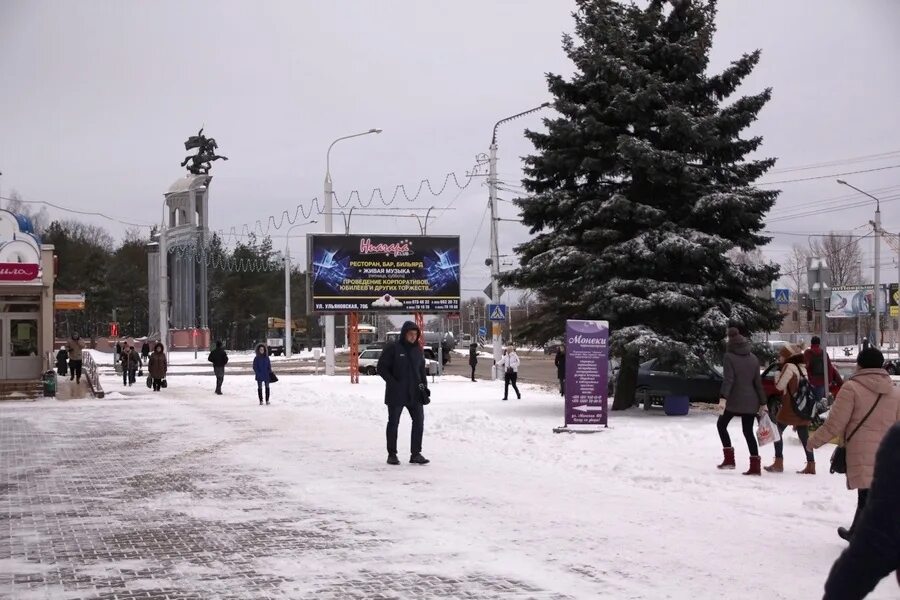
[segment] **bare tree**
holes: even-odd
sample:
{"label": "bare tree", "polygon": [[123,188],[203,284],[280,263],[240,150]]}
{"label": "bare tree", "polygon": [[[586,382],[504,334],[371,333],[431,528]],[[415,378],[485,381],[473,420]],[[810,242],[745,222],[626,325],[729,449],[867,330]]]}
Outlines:
{"label": "bare tree", "polygon": [[861,265],[862,261],[862,253],[859,242],[859,238],[849,235],[832,232],[827,235],[810,242],[810,255],[824,257],[832,271],[832,283],[836,286],[844,286],[862,283]]}
{"label": "bare tree", "polygon": [[806,282],[807,270],[807,260],[810,255],[810,251],[798,244],[795,244],[787,258],[783,269],[782,274],[790,283],[792,292],[797,302]]}

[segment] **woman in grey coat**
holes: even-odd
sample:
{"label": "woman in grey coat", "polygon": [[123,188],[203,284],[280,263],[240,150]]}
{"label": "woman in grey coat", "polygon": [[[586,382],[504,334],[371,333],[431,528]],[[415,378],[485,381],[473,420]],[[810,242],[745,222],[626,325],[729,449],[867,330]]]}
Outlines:
{"label": "woman in grey coat", "polygon": [[731,325],[727,331],[728,338],[724,363],[724,377],[721,392],[721,399],[726,406],[717,423],[718,432],[723,446],[724,460],[718,469],[736,469],[735,454],[727,428],[732,419],[738,415],[741,419],[742,429],[750,454],[750,468],[744,475],[761,475],[761,461],[753,426],[755,418],[764,409],[766,401],[761,379],[759,361],[752,353],[747,331]]}

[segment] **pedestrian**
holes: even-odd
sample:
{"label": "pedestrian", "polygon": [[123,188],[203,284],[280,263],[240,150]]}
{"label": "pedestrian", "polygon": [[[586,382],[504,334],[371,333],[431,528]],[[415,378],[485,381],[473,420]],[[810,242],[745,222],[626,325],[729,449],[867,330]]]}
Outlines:
{"label": "pedestrian", "polygon": [[873,479],[866,507],[861,516],[856,531],[849,546],[835,562],[826,583],[824,600],[860,600],[866,597],[884,577],[897,569],[900,583],[900,424],[895,424],[887,433],[877,453]]}
{"label": "pedestrian", "polygon": [[138,371],[142,368],[142,363],[140,355],[132,344],[129,348],[128,354],[129,358],[128,364],[129,368],[128,374],[129,378],[129,386],[133,386],[136,381]]}
{"label": "pedestrian", "polygon": [[870,346],[858,354],[857,361],[857,370],[841,388],[824,424],[810,437],[807,447],[810,451],[822,446],[835,438],[841,439],[846,449],[846,476],[848,489],[857,489],[857,508],[850,528],[839,527],[838,535],[848,541],[853,537],[866,504],[873,477],[876,452],[888,430],[900,420],[900,389],[894,387],[890,377],[884,369],[884,357],[880,350]]}
{"label": "pedestrian", "polygon": [[508,401],[508,393],[510,384],[516,393],[517,399],[521,399],[521,394],[517,386],[518,371],[521,363],[520,359],[514,347],[510,346],[507,350],[500,362],[499,365],[504,371],[504,401]]}
{"label": "pedestrian", "polygon": [[475,375],[478,362],[478,347],[476,343],[471,343],[469,349],[469,365],[471,368],[471,379],[474,383],[476,380]]}
{"label": "pedestrian", "polygon": [[121,341],[117,340],[114,352],[115,354],[115,358],[116,362],[121,362],[121,359],[123,351],[123,346]]}
{"label": "pedestrian", "polygon": [[761,476],[761,460],[753,427],[754,421],[765,409],[766,399],[761,380],[759,360],[751,353],[751,345],[748,339],[750,333],[742,326],[729,326],[727,330],[727,342],[724,363],[723,383],[720,396],[725,408],[717,423],[717,428],[723,448],[724,458],[718,469],[736,469],[735,452],[727,428],[733,417],[740,417],[743,432],[750,455],[750,469],[743,475]]}
{"label": "pedestrian", "polygon": [[421,331],[414,322],[408,321],[402,327],[399,339],[388,344],[383,350],[378,362],[377,369],[379,374],[386,383],[385,394],[385,403],[388,408],[388,420],[386,430],[386,436],[388,456],[387,463],[391,465],[399,465],[397,442],[399,423],[405,407],[412,420],[410,451],[410,464],[427,465],[430,461],[422,455],[422,447],[424,428],[424,405],[430,404],[430,391],[427,385],[425,361],[419,342]]}
{"label": "pedestrian", "polygon": [[825,369],[828,368],[828,381],[840,385],[842,384],[842,379],[840,374],[831,362],[830,357],[826,356],[821,346],[821,340],[817,335],[811,338],[811,345],[803,354],[803,359],[808,375],[808,380],[813,389],[814,394],[816,399],[820,399],[827,398],[827,393],[825,387]]}
{"label": "pedestrian", "polygon": [[215,395],[222,395],[222,387],[224,378],[225,368],[228,362],[228,357],[221,341],[217,341],[215,349],[210,352],[208,360],[213,365],[214,373],[216,380],[216,386]]}
{"label": "pedestrian", "polygon": [[68,352],[70,363],[71,375],[70,380],[76,381],[79,385],[82,374],[83,354],[84,345],[77,331],[68,342]]}
{"label": "pedestrian", "polygon": [[164,347],[162,343],[157,343],[154,348],[154,352],[150,356],[148,362],[148,367],[149,375],[152,381],[152,388],[154,392],[159,392],[163,386],[166,378],[167,370],[167,361],[164,351]]}
{"label": "pedestrian", "polygon": [[[127,386],[131,380],[131,369],[134,358],[132,357],[127,344],[122,349],[122,353],[119,357],[119,362],[122,366],[122,385]],[[137,371],[137,367],[135,367],[135,371]]]}
{"label": "pedestrian", "polygon": [[149,340],[145,340],[142,346],[141,354],[145,363],[149,357],[151,352],[151,348]]}
{"label": "pedestrian", "polygon": [[814,453],[806,449],[811,421],[802,418],[794,408],[794,400],[801,388],[801,384],[805,378],[810,385],[812,385],[805,362],[806,353],[801,353],[800,349],[788,343],[779,351],[780,374],[775,387],[782,393],[781,406],[775,418],[781,438],[774,443],[775,451],[775,458],[773,464],[764,468],[769,473],[780,473],[784,472],[783,451],[783,434],[788,426],[793,426],[797,433],[806,454],[806,467],[796,473],[816,475],[816,467]]}
{"label": "pedestrian", "polygon": [[56,356],[56,365],[58,374],[63,377],[67,376],[69,357],[68,352],[65,345],[61,345],[59,350]]}
{"label": "pedestrian", "polygon": [[565,396],[566,361],[566,350],[565,345],[560,345],[554,360],[557,371],[557,375],[560,385],[560,395]]}
{"label": "pedestrian", "polygon": [[270,359],[268,355],[268,350],[266,344],[259,344],[256,349],[256,354],[253,363],[253,369],[258,389],[259,405],[263,406],[263,387],[265,390],[265,403],[267,406],[270,402],[270,387],[272,371]]}

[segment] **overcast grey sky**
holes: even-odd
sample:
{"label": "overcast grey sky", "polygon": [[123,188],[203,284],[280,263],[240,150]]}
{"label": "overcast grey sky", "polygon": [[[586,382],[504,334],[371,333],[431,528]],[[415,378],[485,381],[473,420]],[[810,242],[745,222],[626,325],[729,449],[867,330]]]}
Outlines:
{"label": "overcast grey sky", "polygon": [[[321,194],[326,148],[336,137],[379,126],[385,133],[340,143],[331,154],[336,195],[343,199],[355,188],[367,197],[377,185],[390,193],[398,183],[413,191],[425,176],[439,184],[450,171],[462,177],[478,153],[486,152],[494,121],[549,100],[543,73],[571,71],[560,45],[561,34],[572,29],[569,0],[496,0],[276,2],[85,1],[81,2],[5,0],[0,4],[0,186],[4,194],[15,188],[24,198],[102,212],[131,221],[151,224],[159,219],[163,191],[182,174],[183,141],[203,124],[231,160],[215,164],[211,191],[213,228],[239,227],[309,202]],[[775,95],[753,131],[766,137],[763,154],[779,157],[779,169],[900,150],[900,119],[897,115],[900,2],[893,0],[732,0],[721,2],[713,66],[716,70],[746,51],[763,48],[763,62],[744,88],[748,94],[771,85]],[[873,211],[867,207],[788,220],[776,218],[809,208],[833,208],[826,201],[849,193],[829,179],[785,185],[770,228],[781,233],[768,250],[775,259],[807,234],[863,226]],[[422,196],[415,203],[397,202],[394,207],[455,207],[429,226],[429,233],[461,234],[464,259],[474,246],[465,274],[464,288],[481,289],[487,284],[488,222],[474,238],[486,206],[487,191],[481,179],[459,194],[452,187],[440,197]],[[541,125],[537,117],[508,124],[501,130],[499,171],[503,180],[518,184],[521,174],[519,157],[531,151],[521,129]],[[900,199],[900,169],[845,177],[857,186]],[[892,156],[812,170],[769,175],[771,181],[900,164],[900,151]],[[419,231],[415,219],[367,219],[353,215],[353,231]],[[501,254],[528,235],[516,223],[501,223]],[[885,229],[900,230],[897,205],[887,201],[883,210]],[[515,207],[503,202],[500,214],[513,219]],[[120,236],[125,227],[96,220]]]}

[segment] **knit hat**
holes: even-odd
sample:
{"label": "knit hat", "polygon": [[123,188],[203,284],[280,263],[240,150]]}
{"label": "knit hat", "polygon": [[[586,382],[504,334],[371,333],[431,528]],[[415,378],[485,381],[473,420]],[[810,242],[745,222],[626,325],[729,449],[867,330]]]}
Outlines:
{"label": "knit hat", "polygon": [[873,347],[869,347],[860,352],[857,358],[857,365],[862,368],[867,369],[879,369],[884,367],[884,356],[882,352],[876,348]]}

